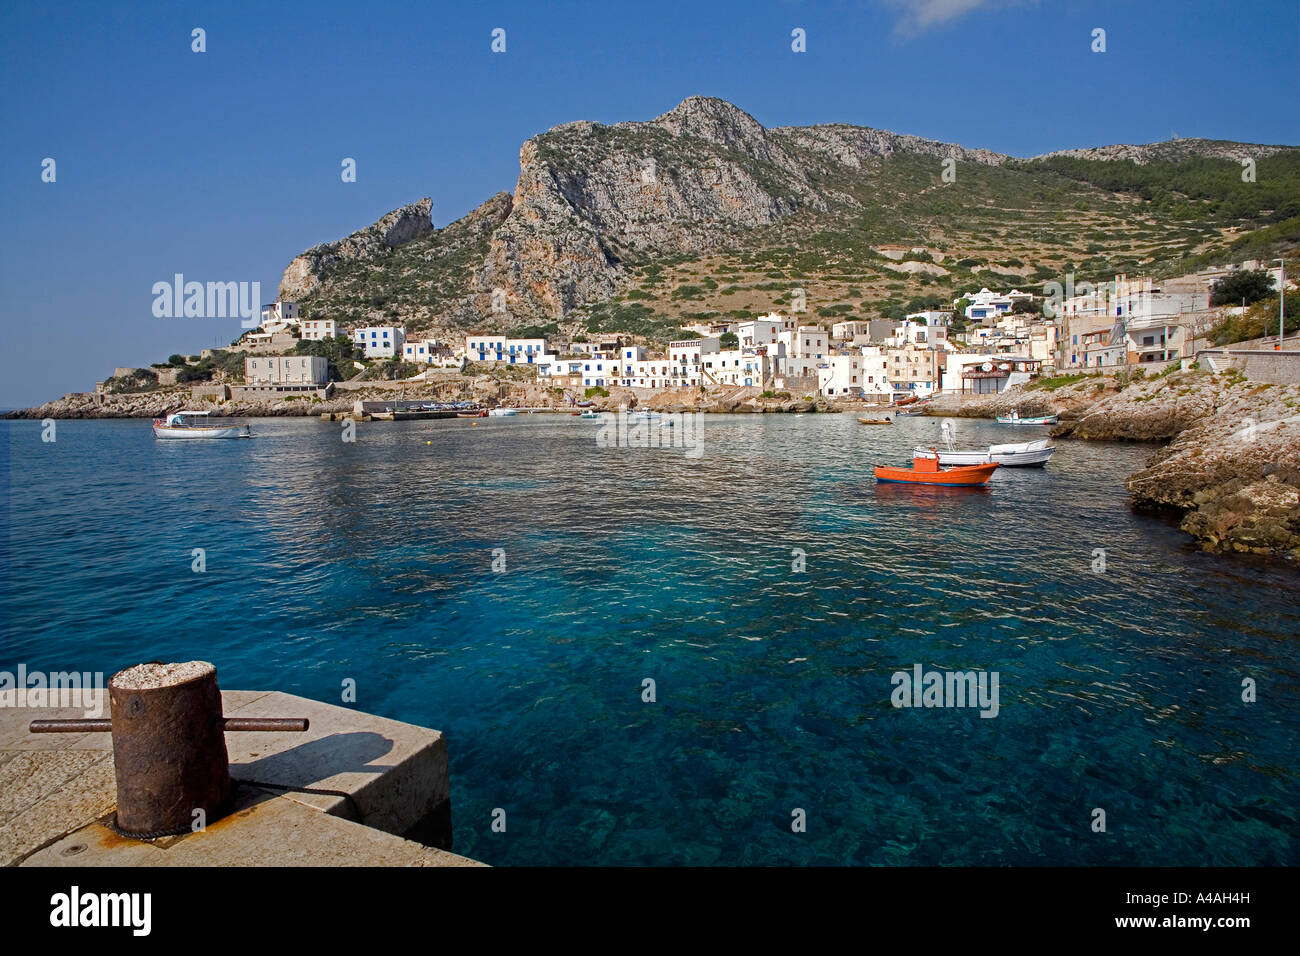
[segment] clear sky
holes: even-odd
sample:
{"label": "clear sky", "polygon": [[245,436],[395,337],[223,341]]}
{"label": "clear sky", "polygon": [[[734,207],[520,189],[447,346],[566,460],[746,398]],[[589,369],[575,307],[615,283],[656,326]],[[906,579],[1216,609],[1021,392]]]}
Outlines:
{"label": "clear sky", "polygon": [[[1198,136],[1268,143],[1300,144],[1300,3],[1295,0],[875,0],[871,2],[475,2],[151,3],[8,0],[0,11],[0,324],[0,407],[21,407],[92,387],[120,365],[142,365],[231,341],[239,320],[154,318],[152,286],[179,273],[198,281],[259,281],[268,302],[289,259],[315,243],[340,237],[427,194],[439,227],[516,183],[518,148],[526,138],[564,121],[649,120],[694,93],[728,98],[767,126],[841,122],[877,127],[1025,156],[1061,148]],[[206,53],[191,52],[191,30],[206,30]],[[491,52],[493,28],[506,30],[506,53]],[[341,181],[343,158],[356,159],[356,183]],[[794,28],[806,30],[806,53],[791,51]],[[1091,52],[1095,28],[1105,29],[1106,52]],[[42,182],[42,161],[55,159],[55,182]]]}

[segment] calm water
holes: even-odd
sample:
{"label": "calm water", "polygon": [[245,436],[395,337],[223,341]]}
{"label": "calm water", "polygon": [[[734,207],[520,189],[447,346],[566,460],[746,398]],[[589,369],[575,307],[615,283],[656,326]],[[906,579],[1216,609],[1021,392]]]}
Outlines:
{"label": "calm water", "polygon": [[[359,709],[444,730],[450,743],[455,849],[494,864],[1238,864],[1299,862],[1300,595],[1293,569],[1200,555],[1173,526],[1128,512],[1121,482],[1153,449],[1065,442],[1046,471],[1003,471],[986,491],[875,486],[870,463],[906,460],[913,442],[938,436],[937,419],[906,420],[890,429],[860,427],[851,416],[709,417],[698,461],[677,450],[596,448],[596,424],[553,415],[360,426],[356,444],[341,443],[339,427],[311,420],[260,420],[255,441],[156,443],[146,421],[59,423],[56,443],[42,444],[39,423],[9,423],[9,544],[1,666],[112,671],[147,659],[212,659],[226,688],[273,688],[337,703],[344,678],[357,680]],[[993,720],[969,710],[891,708],[890,674],[913,666],[999,671],[1002,712]],[[1038,431],[958,420],[958,439],[975,443],[1036,437]],[[1256,679],[1259,702],[1241,702],[1242,678]],[[1108,833],[1090,832],[1094,807],[1106,809]],[[191,549],[206,548],[206,573],[191,572]],[[807,833],[790,832],[794,807],[807,811]],[[495,807],[507,810],[507,833],[490,830]],[[643,679],[656,681],[657,703],[641,702]],[[1094,548],[1106,549],[1106,573],[1092,572]],[[492,573],[494,548],[506,550],[506,572]],[[806,572],[792,572],[794,548],[806,553]]]}

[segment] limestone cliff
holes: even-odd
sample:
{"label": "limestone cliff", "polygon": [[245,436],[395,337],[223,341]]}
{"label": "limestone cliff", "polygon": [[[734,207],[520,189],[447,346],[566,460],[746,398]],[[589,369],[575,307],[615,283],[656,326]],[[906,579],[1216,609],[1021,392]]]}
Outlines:
{"label": "limestone cliff", "polygon": [[294,258],[286,269],[279,290],[281,297],[294,300],[304,298],[318,287],[322,276],[341,262],[372,257],[426,234],[433,229],[431,220],[432,200],[428,197],[390,212],[375,223],[340,240],[319,245]]}

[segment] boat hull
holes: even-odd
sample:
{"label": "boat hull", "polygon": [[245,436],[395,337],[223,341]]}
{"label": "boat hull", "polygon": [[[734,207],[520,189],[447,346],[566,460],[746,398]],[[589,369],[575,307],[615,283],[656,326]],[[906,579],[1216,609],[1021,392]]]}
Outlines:
{"label": "boat hull", "polygon": [[875,466],[874,473],[877,482],[934,485],[950,487],[968,487],[986,484],[995,470],[1000,466],[996,462],[966,466],[959,466],[942,470],[920,470],[891,466]]}
{"label": "boat hull", "polygon": [[[938,451],[938,459],[940,466],[968,466],[994,462],[1004,467],[1044,467],[1055,452],[1055,446],[1015,452],[991,452],[987,450],[955,451]],[[916,448],[914,454],[918,457],[932,458],[935,453],[928,449]]]}
{"label": "boat hull", "polygon": [[248,438],[252,436],[248,425],[239,425],[212,427],[169,426],[154,425],[153,430],[155,438],[163,440],[206,439],[225,439]]}
{"label": "boat hull", "polygon": [[1054,425],[1059,423],[1059,416],[1055,415],[1049,416],[1026,417],[996,416],[996,422],[1000,424],[1023,425]]}

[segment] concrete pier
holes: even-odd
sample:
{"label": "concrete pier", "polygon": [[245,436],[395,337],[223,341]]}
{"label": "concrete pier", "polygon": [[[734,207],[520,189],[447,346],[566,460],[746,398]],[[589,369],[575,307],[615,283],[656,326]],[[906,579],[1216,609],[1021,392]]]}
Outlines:
{"label": "concrete pier", "polygon": [[288,865],[299,866],[383,865],[440,866],[481,865],[440,848],[450,846],[450,800],[446,742],[440,732],[278,692],[222,691],[225,717],[307,717],[311,725],[308,733],[227,733],[231,775],[238,785],[234,812],[197,832],[145,842],[123,838],[110,829],[116,790],[110,733],[33,735],[26,730],[33,719],[82,717],[83,708],[0,707],[0,865],[51,866],[193,866]]}

